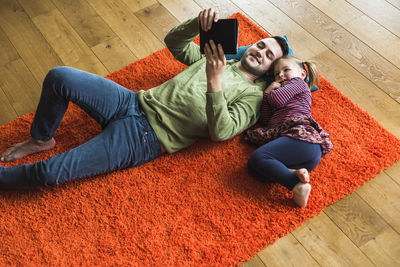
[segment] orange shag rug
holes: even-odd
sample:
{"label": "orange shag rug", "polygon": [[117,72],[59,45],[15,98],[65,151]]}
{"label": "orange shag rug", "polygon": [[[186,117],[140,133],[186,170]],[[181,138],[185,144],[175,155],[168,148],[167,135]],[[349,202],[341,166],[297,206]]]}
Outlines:
{"label": "orange shag rug", "polygon": [[[35,191],[18,191],[0,192],[0,266],[10,265],[90,266],[94,265],[151,266],[183,266],[236,265],[252,257],[265,247],[296,228],[309,218],[318,214],[328,205],[350,193],[380,172],[400,159],[400,140],[380,126],[374,119],[343,95],[325,79],[321,78],[320,89],[313,94],[313,116],[330,134],[335,147],[311,174],[311,183],[313,187],[308,206],[304,209],[296,208],[291,199],[291,193],[278,184],[264,184],[256,181],[249,176],[246,169],[246,162],[254,148],[244,143],[241,136],[218,144],[204,139],[191,147],[175,154],[165,156],[142,166]],[[108,76],[111,79],[135,91],[153,87],[169,79],[181,71],[185,66],[176,62],[167,50],[163,49]],[[100,131],[99,125],[72,104],[55,136],[58,146],[53,150],[28,157],[11,164],[31,163],[62,152],[88,140]],[[33,117],[32,112],[0,127],[0,151],[29,137],[29,126]],[[250,44],[268,35],[241,14],[234,14],[240,21],[240,45]]]}

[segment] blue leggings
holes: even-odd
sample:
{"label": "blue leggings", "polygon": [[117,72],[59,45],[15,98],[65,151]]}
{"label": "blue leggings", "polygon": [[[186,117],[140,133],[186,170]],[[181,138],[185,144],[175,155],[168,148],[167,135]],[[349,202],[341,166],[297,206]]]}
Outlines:
{"label": "blue leggings", "polygon": [[139,165],[161,156],[161,148],[156,135],[148,122],[146,117],[139,104],[137,94],[105,78],[69,67],[58,67],[51,70],[47,75],[44,81],[40,101],[31,128],[31,136],[36,139],[43,140],[48,140],[53,137],[66,111],[70,100],[84,110],[100,124],[103,130],[100,134],[83,144],[66,152],[32,164],[27,164],[11,167],[0,167],[0,189],[6,189],[31,188],[39,186],[51,186],[78,178],[104,173]]}
{"label": "blue leggings", "polygon": [[272,182],[276,182],[284,186],[290,190],[300,181],[294,173],[288,169],[296,169],[305,168],[309,171],[313,170],[319,163],[322,154],[320,145],[297,140],[289,137],[283,136],[263,145],[254,151],[250,157],[247,164],[249,173],[258,180]]}

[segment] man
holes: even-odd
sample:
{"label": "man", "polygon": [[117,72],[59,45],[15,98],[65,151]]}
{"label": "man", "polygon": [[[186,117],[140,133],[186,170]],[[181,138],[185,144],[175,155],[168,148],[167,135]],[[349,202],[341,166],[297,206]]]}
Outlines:
{"label": "man", "polygon": [[154,159],[166,152],[172,153],[191,145],[201,138],[210,138],[215,141],[228,140],[257,122],[263,90],[266,86],[265,82],[258,78],[266,73],[274,60],[288,53],[287,43],[280,37],[262,39],[247,50],[240,61],[226,61],[222,46],[217,46],[211,41],[205,48],[205,56],[200,54],[200,48],[192,42],[199,32],[199,25],[205,30],[210,30],[213,21],[218,21],[218,13],[211,9],[201,11],[198,17],[187,21],[171,30],[164,40],[175,58],[190,66],[172,79],[161,85],[146,91],[135,93],[105,78],[68,67],[58,67],[51,70],[44,80],[41,97],[31,128],[31,139],[11,147],[2,154],[0,159],[5,162],[15,160],[30,154],[50,149],[55,146],[54,134],[64,116],[70,100],[82,108],[102,126],[103,131],[97,136],[82,145],[44,161],[12,167],[0,167],[0,188],[30,188],[43,185],[54,185],[75,179],[139,165]]}

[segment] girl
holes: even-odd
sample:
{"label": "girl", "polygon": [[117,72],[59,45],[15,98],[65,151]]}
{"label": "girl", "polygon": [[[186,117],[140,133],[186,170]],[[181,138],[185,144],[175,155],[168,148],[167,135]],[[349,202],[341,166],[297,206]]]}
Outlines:
{"label": "girl", "polygon": [[311,95],[310,88],[318,82],[318,75],[314,64],[310,62],[304,62],[293,56],[286,56],[275,61],[272,67],[274,71],[274,82],[265,89],[261,109],[260,123],[262,127],[251,129],[245,132],[245,139],[250,142],[260,147],[254,151],[248,162],[249,173],[256,178],[263,181],[278,182],[293,192],[294,202],[301,207],[306,206],[311,189],[309,174],[318,164],[322,156],[326,155],[333,147],[328,135],[312,117],[311,112]]}

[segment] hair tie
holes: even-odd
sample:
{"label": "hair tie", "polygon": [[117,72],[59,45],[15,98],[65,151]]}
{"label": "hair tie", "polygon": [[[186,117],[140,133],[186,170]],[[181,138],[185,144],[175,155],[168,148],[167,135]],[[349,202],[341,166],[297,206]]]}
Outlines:
{"label": "hair tie", "polygon": [[305,69],[306,75],[305,79],[304,79],[307,84],[310,85],[309,83],[310,81],[309,71],[307,63],[303,61],[302,64],[304,71]]}
{"label": "hair tie", "polygon": [[303,68],[306,72],[306,77],[309,77],[309,71],[308,67],[307,62],[303,61],[302,64]]}

